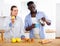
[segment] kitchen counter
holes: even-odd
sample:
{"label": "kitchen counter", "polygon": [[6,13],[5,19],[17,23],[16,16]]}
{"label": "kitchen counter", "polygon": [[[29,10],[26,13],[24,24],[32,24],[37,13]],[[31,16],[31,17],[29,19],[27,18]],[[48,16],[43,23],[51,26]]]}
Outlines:
{"label": "kitchen counter", "polygon": [[36,41],[32,43],[28,43],[24,42],[25,43],[20,42],[22,43],[17,43],[5,42],[0,42],[0,46],[60,46],[60,39],[56,39],[49,43],[45,44],[39,43],[39,40],[37,38]]}

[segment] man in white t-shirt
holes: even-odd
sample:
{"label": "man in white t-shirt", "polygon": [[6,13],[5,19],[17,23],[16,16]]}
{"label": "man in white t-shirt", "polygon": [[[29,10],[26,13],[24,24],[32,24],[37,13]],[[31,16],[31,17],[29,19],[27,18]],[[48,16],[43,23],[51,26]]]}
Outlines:
{"label": "man in white t-shirt", "polygon": [[[47,19],[45,15],[43,12],[39,12],[36,10],[36,7],[33,1],[30,1],[27,4],[29,10],[30,10],[30,13],[26,16],[26,18],[25,18],[25,29],[26,31],[30,31],[30,38],[34,38],[34,30],[32,30],[38,27],[39,28],[39,35],[41,39],[44,39],[45,38],[45,34],[44,34],[44,26],[45,24],[43,24],[43,23],[39,22],[41,20],[44,22],[48,25],[52,24],[49,21],[47,21]],[[40,23],[40,24],[37,24],[37,23]],[[38,31],[36,32],[37,33]],[[36,24],[37,24],[37,25]],[[38,25],[38,26],[37,25]],[[36,26],[37,26],[37,27]]]}

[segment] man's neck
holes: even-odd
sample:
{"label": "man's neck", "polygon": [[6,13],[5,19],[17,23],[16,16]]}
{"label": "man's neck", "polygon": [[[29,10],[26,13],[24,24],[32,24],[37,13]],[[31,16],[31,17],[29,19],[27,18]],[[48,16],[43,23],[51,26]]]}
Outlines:
{"label": "man's neck", "polygon": [[31,12],[31,17],[36,17],[37,9],[35,12]]}
{"label": "man's neck", "polygon": [[34,12],[31,11],[31,14],[36,14],[37,12],[37,10]]}

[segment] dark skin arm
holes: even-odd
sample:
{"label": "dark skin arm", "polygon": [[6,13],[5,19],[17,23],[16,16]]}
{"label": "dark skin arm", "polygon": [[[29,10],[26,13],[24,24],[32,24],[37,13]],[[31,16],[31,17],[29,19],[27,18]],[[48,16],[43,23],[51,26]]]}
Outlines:
{"label": "dark skin arm", "polygon": [[31,29],[35,28],[35,24],[31,24],[33,25],[27,27],[25,30],[28,31],[33,30]]}
{"label": "dark skin arm", "polygon": [[41,23],[42,27],[43,26],[46,25]]}
{"label": "dark skin arm", "polygon": [[[24,30],[28,31],[33,30],[31,29],[35,28],[35,24],[31,24],[33,25],[29,26]],[[51,23],[47,21],[46,20],[44,16],[42,19],[41,17],[42,20],[46,22],[47,25],[51,25]],[[46,25],[41,23],[42,27],[43,26]]]}
{"label": "dark skin arm", "polygon": [[51,22],[48,22],[45,18],[44,16],[43,18],[40,18],[45,22],[46,22],[47,25],[51,25]]}
{"label": "dark skin arm", "polygon": [[[35,29],[35,24],[31,24],[33,25],[27,27],[26,30],[27,31],[29,31],[33,29],[34,27]],[[32,12],[31,17],[36,17],[36,13],[33,13]]]}

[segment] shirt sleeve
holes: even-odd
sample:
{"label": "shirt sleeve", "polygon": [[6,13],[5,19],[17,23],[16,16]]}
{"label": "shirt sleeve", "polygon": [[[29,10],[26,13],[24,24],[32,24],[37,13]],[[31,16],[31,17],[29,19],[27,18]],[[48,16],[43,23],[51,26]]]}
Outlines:
{"label": "shirt sleeve", "polygon": [[46,20],[49,20],[48,16],[44,15],[46,14],[42,12],[43,16],[43,18],[44,16]]}
{"label": "shirt sleeve", "polygon": [[27,26],[28,28],[28,18],[26,16],[25,20],[25,24],[24,28],[26,29]]}
{"label": "shirt sleeve", "polygon": [[9,22],[10,22],[9,17],[6,17],[4,23],[4,30],[6,31],[10,31]]}

